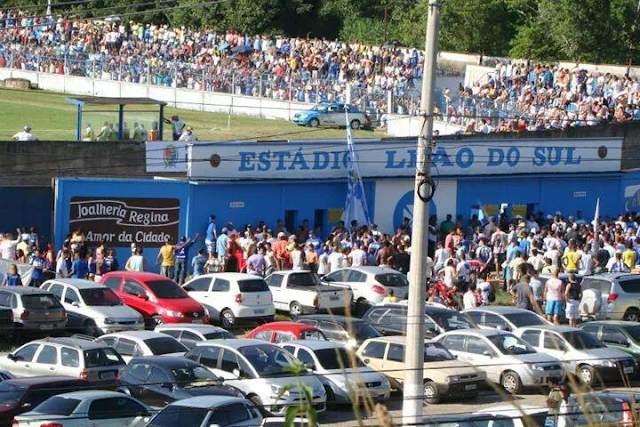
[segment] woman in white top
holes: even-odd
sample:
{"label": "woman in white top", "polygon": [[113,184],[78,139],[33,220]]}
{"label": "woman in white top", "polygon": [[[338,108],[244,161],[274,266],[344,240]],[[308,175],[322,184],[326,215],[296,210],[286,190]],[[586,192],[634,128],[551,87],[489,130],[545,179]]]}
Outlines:
{"label": "woman in white top", "polygon": [[446,287],[450,289],[454,287],[454,279],[456,276],[456,269],[454,265],[454,260],[451,258],[447,260],[446,265],[444,269],[444,282]]}

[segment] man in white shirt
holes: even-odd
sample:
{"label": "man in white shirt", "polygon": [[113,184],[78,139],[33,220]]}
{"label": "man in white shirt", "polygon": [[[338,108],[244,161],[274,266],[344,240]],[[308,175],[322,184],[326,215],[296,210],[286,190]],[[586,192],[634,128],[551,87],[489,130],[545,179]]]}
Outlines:
{"label": "man in white shirt", "polygon": [[69,257],[69,253],[68,249],[64,248],[62,254],[58,259],[56,263],[56,276],[59,278],[65,278],[69,277],[69,272],[67,262],[67,258]]}
{"label": "man in white shirt", "polygon": [[7,260],[15,260],[16,256],[16,247],[20,240],[20,233],[18,229],[18,239],[14,240],[12,233],[7,233],[0,244],[0,257]]}
{"label": "man in white shirt", "polygon": [[366,265],[367,261],[367,255],[365,251],[361,249],[360,244],[356,242],[353,249],[350,253],[348,257],[351,263],[351,267],[357,267]]}
{"label": "man in white shirt", "polygon": [[31,133],[31,129],[28,125],[23,127],[23,131],[16,133],[13,137],[14,140],[19,141],[35,141],[38,139],[32,134]]}
{"label": "man in white shirt", "polygon": [[327,273],[329,273],[342,268],[346,267],[346,258],[341,249],[339,245],[337,245],[333,248],[333,252],[328,256],[327,261]]}
{"label": "man in white shirt", "polygon": [[472,309],[477,307],[477,300],[475,292],[476,287],[475,284],[471,283],[468,288],[468,290],[464,293],[463,298],[463,305],[465,310]]}

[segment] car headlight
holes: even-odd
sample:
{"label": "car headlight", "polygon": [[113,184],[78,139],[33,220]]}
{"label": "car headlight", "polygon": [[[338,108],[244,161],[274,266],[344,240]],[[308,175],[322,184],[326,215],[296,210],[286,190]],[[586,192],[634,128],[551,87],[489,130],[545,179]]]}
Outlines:
{"label": "car headlight", "polygon": [[184,317],[184,314],[182,312],[170,310],[164,310],[165,315],[169,316],[170,317],[176,317],[180,318]]}
{"label": "car headlight", "polygon": [[273,398],[283,397],[287,397],[289,395],[289,391],[287,390],[283,392],[281,391],[285,388],[283,387],[284,386],[271,384],[270,386],[271,388],[271,393]]}
{"label": "car headlight", "polygon": [[592,364],[596,366],[606,367],[610,367],[611,368],[616,367],[616,363],[613,361],[605,359],[601,360],[596,360],[592,361]]}
{"label": "car headlight", "polygon": [[453,376],[447,376],[445,379],[445,380],[447,383],[458,382],[460,380],[459,376],[455,375]]}
{"label": "car headlight", "polygon": [[116,323],[115,322],[115,321],[109,318],[104,318],[104,324],[109,325]]}
{"label": "car headlight", "polygon": [[538,364],[532,364],[531,366],[531,370],[536,371],[544,371],[545,369],[546,368],[542,365]]}

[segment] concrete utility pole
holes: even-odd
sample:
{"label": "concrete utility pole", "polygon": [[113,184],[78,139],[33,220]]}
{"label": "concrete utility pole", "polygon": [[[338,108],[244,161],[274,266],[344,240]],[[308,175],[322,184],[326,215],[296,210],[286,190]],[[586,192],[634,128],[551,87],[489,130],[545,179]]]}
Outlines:
{"label": "concrete utility pole", "polygon": [[46,12],[47,16],[51,16],[52,10],[51,8],[52,6],[51,0],[47,0],[47,10]]}
{"label": "concrete utility pole", "polygon": [[430,176],[432,145],[433,147],[433,120],[435,81],[437,64],[438,44],[438,24],[441,0],[429,0],[429,13],[426,32],[424,68],[422,85],[421,112],[426,116],[418,142],[413,215],[412,244],[412,252],[410,268],[410,275],[405,363],[405,375],[403,399],[403,417],[401,425],[422,424],[424,390],[423,384],[424,376],[423,368],[424,362],[424,329],[429,229],[429,204],[433,188]]}

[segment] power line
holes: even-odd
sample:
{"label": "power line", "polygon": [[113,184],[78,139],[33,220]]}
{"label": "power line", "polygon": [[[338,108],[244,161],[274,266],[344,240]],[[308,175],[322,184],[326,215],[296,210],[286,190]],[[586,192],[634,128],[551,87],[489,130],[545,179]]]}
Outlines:
{"label": "power line", "polygon": [[[20,10],[42,8],[46,8],[49,6],[46,4],[26,4],[8,7],[1,7],[0,10],[4,11],[15,10]],[[95,0],[75,0],[71,1],[68,1],[50,4],[51,8],[55,7],[73,5],[88,3]]]}

